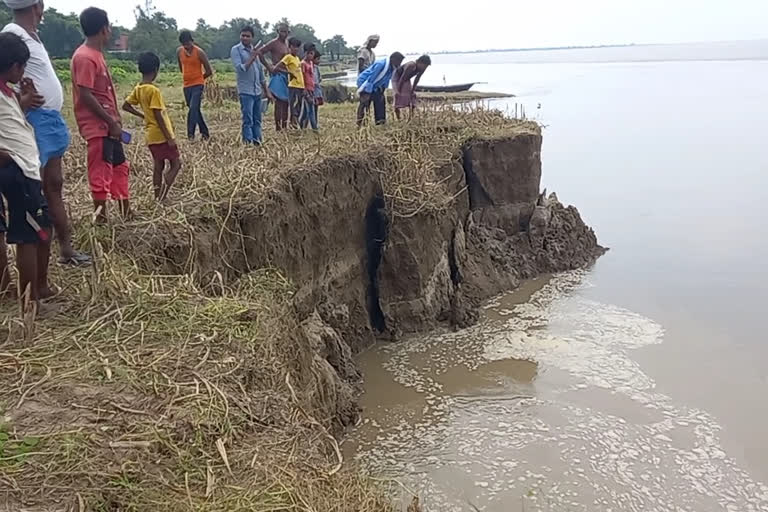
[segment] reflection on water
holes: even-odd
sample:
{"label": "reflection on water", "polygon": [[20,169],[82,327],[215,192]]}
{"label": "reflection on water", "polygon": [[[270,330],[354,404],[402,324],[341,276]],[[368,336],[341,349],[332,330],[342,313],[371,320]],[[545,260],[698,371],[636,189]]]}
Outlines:
{"label": "reflection on water", "polygon": [[346,447],[364,466],[376,473],[400,478],[409,487],[421,493],[429,510],[540,511],[678,510],[695,511],[724,510],[746,512],[768,510],[768,487],[754,480],[720,447],[718,423],[706,412],[680,404],[655,391],[655,383],[630,356],[635,349],[663,342],[664,329],[651,319],[621,308],[585,299],[585,275],[575,271],[535,282],[489,305],[485,321],[473,328],[455,333],[443,333],[379,347],[362,358],[368,388],[363,401],[365,420]]}

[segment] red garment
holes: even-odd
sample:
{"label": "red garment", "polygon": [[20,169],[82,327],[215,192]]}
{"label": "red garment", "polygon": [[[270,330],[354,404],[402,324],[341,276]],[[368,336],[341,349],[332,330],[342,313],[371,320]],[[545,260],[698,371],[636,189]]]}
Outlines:
{"label": "red garment", "polygon": [[0,91],[1,91],[8,97],[13,97],[14,95],[14,91],[4,82],[0,82]]}
{"label": "red garment", "polygon": [[83,44],[74,53],[71,62],[71,72],[75,118],[81,135],[85,140],[108,136],[108,124],[89,110],[80,100],[80,87],[88,88],[107,113],[116,120],[120,120],[114,86],[105,59],[101,51],[90,48]]}
{"label": "red garment", "polygon": [[87,156],[88,178],[93,200],[102,201],[111,198],[115,200],[130,199],[129,184],[129,165],[127,161],[116,166],[104,160],[104,137],[98,137],[87,140]]}
{"label": "red garment", "polygon": [[314,92],[315,87],[314,76],[314,63],[310,61],[303,60],[301,64],[303,74],[304,78],[304,89],[310,92]]}
{"label": "red garment", "polygon": [[154,160],[161,162],[169,161],[171,162],[180,159],[180,153],[177,147],[171,148],[167,141],[163,143],[151,144],[150,143],[149,148]]}

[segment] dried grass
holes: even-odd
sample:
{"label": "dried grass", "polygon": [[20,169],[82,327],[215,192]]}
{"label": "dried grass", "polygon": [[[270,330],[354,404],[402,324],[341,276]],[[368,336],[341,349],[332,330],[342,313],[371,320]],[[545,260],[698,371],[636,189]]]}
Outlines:
{"label": "dried grass", "polygon": [[20,319],[14,304],[3,303],[0,316],[0,509],[138,511],[224,510],[379,511],[393,510],[385,488],[348,470],[339,471],[341,454],[331,433],[333,405],[324,403],[323,377],[315,370],[292,307],[293,285],[274,268],[248,274],[227,288],[222,281],[217,296],[205,295],[192,275],[160,275],[140,266],[116,241],[119,233],[131,233],[139,240],[157,222],[191,229],[188,218],[203,211],[215,216],[234,200],[247,200],[258,206],[278,183],[310,171],[319,159],[378,150],[392,155],[390,168],[381,170],[381,182],[395,213],[406,216],[425,209],[443,209],[452,199],[436,171],[457,158],[456,147],[472,136],[498,136],[539,129],[531,123],[510,120],[481,108],[466,112],[434,107],[412,123],[356,130],[351,106],[321,108],[322,133],[266,133],[268,143],[260,149],[239,144],[239,119],[234,105],[225,103],[207,111],[214,138],[211,142],[180,142],[185,165],[173,195],[176,206],[160,208],[152,201],[149,152],[139,144],[129,147],[134,203],[141,220],[125,223],[115,218],[109,226],[93,226],[86,181],[84,144],[77,139],[66,159],[67,191],[78,246],[95,254],[97,263],[88,270],[52,268],[52,280],[63,289],[55,316],[37,321],[36,331],[25,339],[30,324]]}

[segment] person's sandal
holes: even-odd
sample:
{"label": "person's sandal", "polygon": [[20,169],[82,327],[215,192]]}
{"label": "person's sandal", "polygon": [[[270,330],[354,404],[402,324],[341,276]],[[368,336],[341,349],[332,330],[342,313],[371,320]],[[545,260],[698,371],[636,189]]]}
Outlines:
{"label": "person's sandal", "polygon": [[59,258],[58,263],[61,265],[77,267],[88,266],[92,264],[92,259],[90,255],[80,252],[76,251],[74,254],[68,257],[63,256]]}

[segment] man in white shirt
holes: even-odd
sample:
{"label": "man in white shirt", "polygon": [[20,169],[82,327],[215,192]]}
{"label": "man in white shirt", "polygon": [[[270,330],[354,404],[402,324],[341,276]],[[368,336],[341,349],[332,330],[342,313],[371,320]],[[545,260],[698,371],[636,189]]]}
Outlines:
{"label": "man in white shirt", "polygon": [[[5,241],[16,246],[16,262],[20,297],[27,297],[21,301],[23,314],[27,300],[35,308],[40,300],[52,295],[48,283],[48,256],[50,248],[50,226],[46,202],[43,196],[40,175],[40,162],[34,130],[25,117],[20,100],[29,97],[32,87],[31,82],[23,78],[25,66],[29,58],[29,50],[21,38],[13,33],[0,33],[0,191],[8,206],[8,220],[0,215],[0,229],[3,235],[0,247],[5,254]],[[18,95],[8,84],[18,85],[22,93]],[[0,259],[0,266],[8,264],[4,253]],[[7,277],[7,267],[0,269],[3,278]]]}
{"label": "man in white shirt", "polygon": [[70,140],[69,131],[61,113],[63,105],[63,91],[48,54],[38,35],[37,28],[43,17],[44,7],[42,0],[4,0],[5,4],[13,10],[14,21],[3,28],[3,32],[12,32],[23,39],[30,51],[30,59],[27,65],[24,77],[32,81],[39,95],[29,104],[23,105],[29,123],[33,126],[40,156],[43,190],[49,206],[50,214],[60,246],[60,263],[74,265],[89,264],[91,260],[89,256],[74,250],[71,240],[71,231],[67,212],[62,195],[63,182],[62,159],[67,150]]}
{"label": "man in white shirt", "polygon": [[360,49],[358,53],[358,73],[362,73],[366,69],[372,65],[376,60],[376,56],[374,50],[377,46],[380,40],[380,36],[376,35],[370,35],[367,39],[364,45]]}

